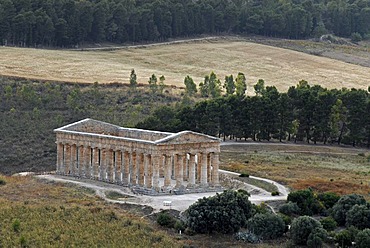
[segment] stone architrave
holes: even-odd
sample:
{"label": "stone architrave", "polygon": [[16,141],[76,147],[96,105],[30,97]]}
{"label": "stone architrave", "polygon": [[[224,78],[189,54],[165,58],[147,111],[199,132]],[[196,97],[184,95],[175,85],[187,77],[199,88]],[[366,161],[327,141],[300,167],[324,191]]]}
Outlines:
{"label": "stone architrave", "polygon": [[169,188],[186,186],[190,188],[198,187],[219,186],[218,169],[219,165],[220,139],[206,135],[189,131],[174,133],[125,128],[103,122],[90,119],[86,119],[54,130],[56,134],[57,156],[56,166],[57,174],[88,178],[130,186],[136,185],[157,191],[159,194],[163,188],[166,192]]}

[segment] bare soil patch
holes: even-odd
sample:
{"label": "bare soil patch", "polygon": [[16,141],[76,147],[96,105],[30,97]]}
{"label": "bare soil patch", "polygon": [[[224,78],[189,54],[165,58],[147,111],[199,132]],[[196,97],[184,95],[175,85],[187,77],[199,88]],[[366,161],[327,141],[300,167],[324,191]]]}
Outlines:
{"label": "bare soil patch", "polygon": [[197,84],[203,80],[204,76],[213,71],[223,80],[224,76],[241,72],[246,74],[250,92],[252,92],[251,87],[261,78],[265,80],[267,85],[274,85],[280,90],[287,90],[290,86],[295,85],[302,79],[306,80],[313,84],[319,84],[325,87],[332,88],[352,87],[366,89],[370,83],[370,71],[368,67],[351,64],[328,58],[308,54],[292,50],[255,43],[243,38],[221,38],[217,40],[199,40],[192,42],[140,47],[109,51],[82,51],[33,49],[0,47],[0,75],[23,77],[37,79],[89,83],[97,81],[101,83],[108,83],[115,82],[128,83],[130,71],[134,68],[137,73],[139,83],[146,84],[151,74],[166,75],[166,84],[179,86],[183,86],[183,80],[186,75],[192,76]]}

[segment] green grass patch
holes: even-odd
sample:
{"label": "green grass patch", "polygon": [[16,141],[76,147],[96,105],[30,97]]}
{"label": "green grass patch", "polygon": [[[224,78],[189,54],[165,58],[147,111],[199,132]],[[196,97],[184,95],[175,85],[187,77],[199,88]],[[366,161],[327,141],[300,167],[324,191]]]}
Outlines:
{"label": "green grass patch", "polygon": [[123,194],[120,193],[115,191],[107,191],[106,193],[106,197],[113,200],[117,200],[123,198],[129,198],[130,196]]}
{"label": "green grass patch", "polygon": [[246,183],[250,184],[263,189],[267,191],[272,193],[273,192],[278,192],[278,188],[274,185],[268,182],[262,180],[254,179],[256,178],[244,177],[239,177],[238,180],[239,180]]}

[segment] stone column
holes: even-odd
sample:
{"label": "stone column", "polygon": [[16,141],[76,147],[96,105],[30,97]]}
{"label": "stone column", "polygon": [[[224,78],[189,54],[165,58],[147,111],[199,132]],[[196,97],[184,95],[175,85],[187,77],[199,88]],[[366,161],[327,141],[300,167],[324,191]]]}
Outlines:
{"label": "stone column", "polygon": [[57,163],[56,174],[63,174],[64,168],[64,145],[61,143],[57,143]]}
{"label": "stone column", "polygon": [[172,167],[172,162],[171,160],[172,156],[166,155],[164,157],[164,186],[167,187],[171,185],[171,181]]}
{"label": "stone column", "polygon": [[196,174],[196,183],[199,184],[201,183],[201,169],[202,157],[202,153],[198,153],[197,155],[197,159]]}
{"label": "stone column", "polygon": [[185,180],[188,181],[188,156],[186,153],[183,157],[183,178],[185,182]]}
{"label": "stone column", "polygon": [[177,154],[176,157],[175,169],[176,173],[176,188],[179,188],[183,183],[183,155],[181,154]]}
{"label": "stone column", "polygon": [[211,154],[209,153],[207,157],[207,182],[210,183],[212,179],[211,178]]}
{"label": "stone column", "polygon": [[138,182],[139,186],[143,187],[144,185],[144,155],[143,153],[139,153],[138,156]]}
{"label": "stone column", "polygon": [[160,158],[162,157],[156,154],[154,155],[152,155],[153,169],[153,187],[158,193],[159,191],[159,170]]}
{"label": "stone column", "polygon": [[123,166],[124,166],[122,178],[123,180],[123,185],[128,186],[130,181],[130,155],[126,150],[123,154]]}
{"label": "stone column", "polygon": [[145,187],[147,188],[151,188],[152,186],[153,178],[152,180],[153,174],[153,172],[152,159],[150,154],[146,154],[145,161],[145,170],[146,168],[145,177]]}
{"label": "stone column", "polygon": [[77,147],[75,144],[71,146],[71,175],[73,176],[77,176],[77,168],[78,170],[77,165]]}
{"label": "stone column", "polygon": [[91,178],[91,147],[87,146],[86,147],[85,145],[84,150],[85,148],[84,153],[85,169],[84,168],[85,174],[85,178]]}
{"label": "stone column", "polygon": [[98,180],[99,178],[99,157],[100,152],[99,148],[95,147],[93,149],[93,153],[92,158],[93,156],[92,165],[92,173],[91,178]]}
{"label": "stone column", "polygon": [[201,156],[201,169],[200,180],[200,184],[203,186],[207,186],[207,153],[202,153]]}
{"label": "stone column", "polygon": [[105,148],[101,148],[103,149],[100,149],[100,158],[99,175],[99,180],[104,181],[106,180],[106,154],[107,152]]}
{"label": "stone column", "polygon": [[64,167],[65,171],[64,169],[63,175],[68,175],[70,174],[71,158],[71,146],[69,144],[65,144],[64,147]]}
{"label": "stone column", "polygon": [[136,152],[132,152],[134,153],[131,153],[131,168],[132,168],[130,172],[131,176],[130,174],[130,184],[132,185],[136,185],[137,183],[137,176],[138,172],[137,167],[137,156]]}
{"label": "stone column", "polygon": [[115,183],[120,184],[122,183],[122,152],[120,150],[116,150],[118,151],[115,151]]}
{"label": "stone column", "polygon": [[78,176],[81,177],[85,177],[85,153],[84,146],[79,146],[78,149]]}
{"label": "stone column", "polygon": [[114,151],[110,149],[108,150],[107,151],[107,167],[106,165],[107,171],[107,176],[106,181],[113,183],[114,181],[114,158],[115,160]]}
{"label": "stone column", "polygon": [[190,186],[194,186],[195,184],[195,166],[196,168],[195,160],[195,155],[193,154],[189,154],[190,158],[189,156],[189,175],[188,184],[189,182]]}
{"label": "stone column", "polygon": [[212,160],[212,185],[215,186],[220,186],[219,179],[219,154],[217,153],[213,153]]}

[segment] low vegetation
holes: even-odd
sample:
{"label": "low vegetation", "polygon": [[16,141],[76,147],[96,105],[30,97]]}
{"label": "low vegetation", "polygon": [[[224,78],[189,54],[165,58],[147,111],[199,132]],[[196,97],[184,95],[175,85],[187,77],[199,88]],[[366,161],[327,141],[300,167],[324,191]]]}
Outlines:
{"label": "low vegetation", "polygon": [[2,186],[0,193],[0,246],[5,247],[53,247],[58,246],[67,247],[91,247],[95,246],[126,247],[181,247],[181,245],[162,232],[156,230],[154,226],[140,218],[141,216],[133,214],[118,206],[106,204],[94,196],[86,193],[79,188],[69,187],[59,184],[41,182],[30,177],[6,177],[7,184]]}

